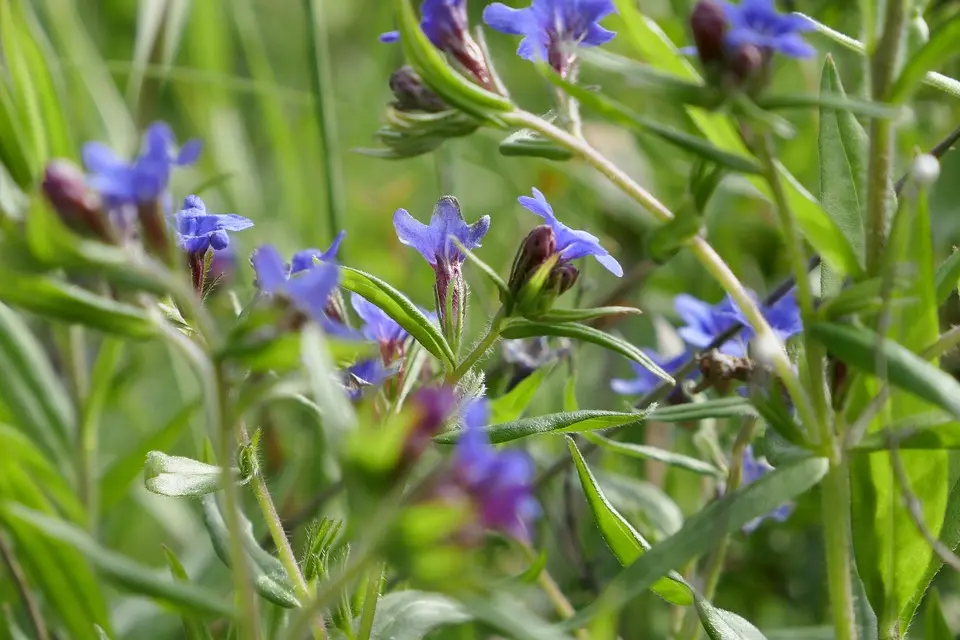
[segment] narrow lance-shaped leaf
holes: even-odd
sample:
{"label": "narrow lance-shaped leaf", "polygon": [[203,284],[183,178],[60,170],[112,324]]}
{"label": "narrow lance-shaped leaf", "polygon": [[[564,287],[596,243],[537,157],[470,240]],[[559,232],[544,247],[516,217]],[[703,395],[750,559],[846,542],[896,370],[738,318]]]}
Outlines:
{"label": "narrow lance-shaped leaf", "polygon": [[[186,640],[212,640],[212,635],[209,630],[202,621],[192,616],[183,615],[182,620]],[[181,563],[172,550],[165,546],[162,546],[162,550],[170,571],[172,577],[179,582],[186,583],[190,582],[189,576]]]}
{"label": "narrow lance-shaped leaf", "polygon": [[890,93],[890,101],[896,103],[905,103],[927,75],[929,71],[939,68],[951,57],[960,51],[960,14],[955,13],[946,23],[938,28],[924,45],[908,59]]}
{"label": "narrow lance-shaped leaf", "polygon": [[567,323],[551,324],[520,319],[510,319],[502,332],[503,337],[509,339],[545,336],[555,336],[566,337],[592,343],[618,353],[642,365],[665,381],[674,384],[675,380],[663,370],[644,353],[627,341],[586,325],[571,322]]}
{"label": "narrow lance-shaped leaf", "polygon": [[723,475],[721,471],[713,465],[695,458],[655,447],[625,442],[620,442],[603,437],[595,433],[587,432],[582,435],[587,440],[601,447],[606,450],[635,458],[653,460],[690,471],[697,474],[718,477]]}
{"label": "narrow lance-shaped leaf", "polygon": [[345,289],[359,294],[378,307],[394,320],[446,366],[453,367],[455,359],[453,352],[440,330],[404,295],[383,281],[369,274],[344,266],[341,270],[341,286]]}
{"label": "narrow lance-shaped leaf", "polygon": [[819,482],[828,470],[828,460],[820,458],[811,458],[782,466],[750,484],[729,493],[686,521],[679,532],[657,544],[618,574],[603,590],[595,601],[563,624],[565,628],[580,628],[604,611],[621,608],[673,569],[678,568],[709,549],[717,537],[733,533],[755,518],[762,516],[806,491]]}
{"label": "narrow lance-shaped leaf", "polygon": [[547,368],[541,368],[522,380],[507,393],[497,398],[490,403],[491,416],[494,423],[509,423],[520,418],[529,405],[544,379],[551,370]]}
{"label": "narrow lance-shaped leaf", "polygon": [[[628,566],[649,549],[650,545],[610,503],[604,495],[597,482],[572,438],[567,437],[567,444],[573,458],[584,493],[596,523],[606,543],[622,565]],[[684,606],[692,604],[694,599],[692,590],[678,574],[672,571],[669,577],[659,579],[650,589],[669,602]]]}
{"label": "narrow lance-shaped leaf", "polygon": [[721,609],[716,609],[706,600],[698,598],[696,602],[696,608],[704,629],[711,640],[767,640],[765,636],[749,622],[738,615]]}
{"label": "narrow lance-shaped leaf", "polygon": [[951,254],[937,269],[935,276],[936,299],[938,304],[942,304],[949,298],[953,291],[957,290],[960,282],[960,251],[954,250]]}
{"label": "narrow lance-shaped leaf", "polygon": [[666,422],[693,422],[704,419],[715,418],[728,418],[758,415],[756,410],[747,399],[738,397],[712,399],[702,402],[696,402],[655,408],[647,418],[653,421]]}
{"label": "narrow lance-shaped leaf", "polygon": [[[503,424],[490,425],[485,429],[492,443],[500,443],[540,434],[581,432],[619,427],[645,421],[646,413],[630,413],[596,410],[579,410],[526,418]],[[434,437],[437,443],[450,444],[458,440],[461,429],[455,429]]]}

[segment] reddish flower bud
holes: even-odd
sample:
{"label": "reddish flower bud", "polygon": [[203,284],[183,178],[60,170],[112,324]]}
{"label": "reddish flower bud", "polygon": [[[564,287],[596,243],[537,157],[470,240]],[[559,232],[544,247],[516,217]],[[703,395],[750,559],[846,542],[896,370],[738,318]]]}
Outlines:
{"label": "reddish flower bud", "polygon": [[733,74],[735,78],[741,82],[745,82],[755,77],[762,70],[765,65],[764,55],[757,46],[749,45],[742,45],[730,53],[728,57],[727,68]]}
{"label": "reddish flower bud", "polygon": [[48,163],[45,169],[42,187],[43,194],[62,220],[70,227],[79,232],[87,232],[105,241],[112,242],[113,236],[106,217],[102,211],[102,201],[98,194],[89,188],[82,170],[70,161],[61,159],[54,159]]}
{"label": "reddish flower bud", "polygon": [[554,293],[558,297],[573,287],[576,283],[579,277],[579,271],[572,263],[564,263],[558,265],[551,271],[544,288]]}
{"label": "reddish flower bud", "polygon": [[691,12],[690,23],[693,35],[700,60],[705,66],[722,61],[724,57],[724,39],[728,26],[723,7],[714,0],[700,0]]}
{"label": "reddish flower bud", "polygon": [[434,113],[451,109],[440,97],[424,84],[420,76],[409,66],[403,66],[391,75],[389,82],[390,89],[396,99],[394,104],[395,108],[401,111],[422,111]]}
{"label": "reddish flower bud", "polygon": [[532,230],[523,241],[515,258],[508,284],[510,291],[516,296],[530,278],[536,273],[537,269],[556,252],[556,238],[553,229],[547,225],[541,225]]}

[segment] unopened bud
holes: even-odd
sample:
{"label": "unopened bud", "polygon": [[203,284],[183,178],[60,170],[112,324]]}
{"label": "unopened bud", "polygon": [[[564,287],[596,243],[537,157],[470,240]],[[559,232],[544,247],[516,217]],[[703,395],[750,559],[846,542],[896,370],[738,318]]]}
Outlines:
{"label": "unopened bud", "polygon": [[97,193],[89,188],[82,170],[70,161],[61,159],[55,159],[46,164],[42,186],[43,194],[62,220],[73,230],[92,234],[105,241],[112,241],[112,237],[106,217],[102,212],[102,202]]}
{"label": "unopened bud", "polygon": [[558,297],[572,288],[576,283],[579,277],[579,271],[572,263],[564,263],[556,266],[550,273],[545,288],[553,292]]}
{"label": "unopened bud", "polygon": [[738,81],[743,82],[755,77],[764,65],[764,56],[760,49],[756,46],[751,44],[744,44],[728,54],[727,68]]}
{"label": "unopened bud", "polygon": [[925,187],[933,184],[940,177],[940,164],[937,158],[929,154],[922,154],[916,158],[911,172],[914,179],[918,184]]}
{"label": "unopened bud", "polygon": [[390,88],[396,99],[395,108],[401,111],[422,111],[434,113],[451,109],[438,95],[425,85],[421,77],[409,66],[403,66],[391,75],[389,83]]}
{"label": "unopened bud", "polygon": [[446,422],[456,410],[457,400],[454,390],[450,387],[422,388],[410,398],[409,406],[417,415],[404,443],[403,452],[401,458],[401,466],[408,468],[417,462],[429,445],[433,437],[439,433]]}
{"label": "unopened bud", "polygon": [[436,278],[434,290],[437,312],[442,331],[450,344],[456,350],[461,341],[466,312],[467,292],[466,285],[459,262],[439,259],[435,268]]}
{"label": "unopened bud", "polygon": [[556,238],[552,228],[547,225],[541,225],[532,230],[523,241],[515,258],[508,284],[509,290],[515,297],[523,287],[537,271],[556,251]]}
{"label": "unopened bud", "polygon": [[169,497],[202,496],[220,489],[222,473],[221,467],[204,463],[190,458],[169,455],[156,451],[151,451],[147,455],[144,471],[144,480],[146,488],[153,493]]}
{"label": "unopened bud", "polygon": [[723,61],[724,55],[724,39],[728,26],[723,7],[714,0],[701,0],[694,8],[690,17],[690,24],[699,57],[702,63],[706,66]]}

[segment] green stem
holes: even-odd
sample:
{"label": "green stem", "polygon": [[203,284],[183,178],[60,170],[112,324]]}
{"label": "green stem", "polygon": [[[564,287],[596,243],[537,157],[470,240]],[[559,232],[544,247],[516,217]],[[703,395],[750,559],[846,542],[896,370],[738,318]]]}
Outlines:
{"label": "green stem", "polygon": [[459,381],[476,363],[498,339],[503,328],[504,314],[503,308],[494,317],[486,334],[468,355],[456,368],[452,375],[452,381]]}
{"label": "green stem", "polygon": [[[769,356],[774,369],[783,382],[794,403],[802,420],[809,424],[816,424],[815,414],[779,338],[774,333],[754,301],[729,267],[703,237],[698,235],[690,239],[687,246],[702,265],[721,285],[732,298],[744,314],[760,340],[778,347],[770,350]],[[518,110],[501,115],[502,119],[509,124],[534,130],[572,152],[580,156],[626,194],[650,212],[663,223],[673,220],[674,216],[669,209],[588,143],[526,111]]]}
{"label": "green stem", "polygon": [[[258,466],[253,475],[251,481],[252,487],[280,560],[286,571],[287,575],[294,587],[297,597],[303,604],[311,598],[312,593],[302,573],[266,483],[265,479]],[[322,620],[317,620],[314,626],[314,636],[323,639],[327,638],[326,628]],[[249,443],[250,440],[244,425],[239,423],[239,435],[242,442]]]}
{"label": "green stem", "polygon": [[380,588],[385,568],[385,564],[380,564],[369,574],[363,604],[363,610],[357,636],[357,640],[370,640],[378,602],[380,595]]}
{"label": "green stem", "polygon": [[230,536],[229,550],[235,589],[240,598],[240,610],[246,618],[238,626],[242,638],[254,640],[258,637],[260,627],[258,602],[252,586],[250,570],[240,534],[241,526],[239,515],[240,502],[232,468],[233,464],[235,436],[233,422],[230,418],[229,392],[222,364],[218,362],[213,368],[214,382],[217,402],[208,402],[211,421],[217,428],[218,457],[223,473],[223,485],[225,513],[225,520]]}
{"label": "green stem", "polygon": [[[571,618],[575,615],[575,610],[546,568],[544,566],[540,571],[537,578],[539,585],[553,605],[561,618],[565,620]],[[539,558],[535,550],[527,542],[520,542],[530,562],[533,563],[537,562]],[[589,638],[584,629],[577,632],[578,638]]]}
{"label": "green stem", "polygon": [[855,620],[851,572],[852,560],[851,554],[852,542],[850,516],[850,500],[849,473],[847,463],[842,457],[838,447],[830,462],[830,469],[821,484],[822,519],[824,528],[829,593],[832,606],[834,626],[834,639],[839,640],[857,640]]}
{"label": "green stem", "polygon": [[[870,143],[867,173],[866,265],[868,275],[876,275],[879,271],[886,237],[887,215],[887,197],[892,167],[893,148],[895,135],[893,123],[887,119],[872,119],[870,127]],[[901,46],[907,11],[908,0],[887,0],[883,31],[870,60],[871,97],[875,102],[884,102],[892,84]]]}
{"label": "green stem", "polygon": [[97,501],[96,454],[98,439],[99,420],[88,419],[88,408],[89,386],[85,334],[83,327],[76,325],[72,325],[67,328],[67,335],[69,358],[69,372],[75,404],[79,412],[79,420],[77,458],[76,462],[81,500],[87,511],[87,525],[90,532],[95,532],[97,517]]}
{"label": "green stem", "polygon": [[[742,475],[743,453],[753,438],[756,425],[756,418],[747,418],[741,428],[732,448],[727,481],[727,491],[732,491],[740,487]],[[730,535],[723,535],[717,540],[705,567],[702,592],[703,596],[706,600],[711,600],[715,594],[722,572],[730,539]],[[695,608],[689,608],[687,612],[684,623],[678,638],[689,638],[689,640],[698,640],[701,630],[699,619]]]}
{"label": "green stem", "polygon": [[[795,219],[791,212],[775,158],[771,136],[767,134],[762,139],[756,150],[764,170],[765,178],[771,189],[784,236],[788,255],[797,289],[802,322],[805,328],[813,325],[816,320],[814,302],[803,241]],[[804,422],[813,442],[819,440],[822,446],[828,446],[834,437],[829,425],[824,366],[825,352],[815,340],[805,338],[804,346],[815,418],[814,422]]]}
{"label": "green stem", "polygon": [[[312,73],[315,114],[320,133],[320,143],[324,166],[324,174],[327,203],[328,229],[331,240],[343,227],[343,212],[345,199],[340,161],[338,155],[338,142],[333,99],[335,94],[330,64],[331,58],[325,19],[323,13],[322,0],[304,0],[304,5],[309,21],[307,33],[310,50],[309,61]],[[340,258],[344,256],[342,248]]]}

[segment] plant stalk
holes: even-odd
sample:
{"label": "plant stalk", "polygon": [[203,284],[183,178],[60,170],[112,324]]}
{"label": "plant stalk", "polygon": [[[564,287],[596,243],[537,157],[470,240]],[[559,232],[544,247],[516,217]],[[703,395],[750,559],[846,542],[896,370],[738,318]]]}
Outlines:
{"label": "plant stalk", "polygon": [[858,636],[856,629],[851,572],[852,560],[852,537],[851,533],[849,471],[847,461],[843,459],[838,446],[830,461],[830,469],[821,483],[822,518],[824,529],[828,583],[830,599],[832,605],[834,636],[835,640],[857,640]]}
{"label": "plant stalk", "polygon": [[498,339],[503,328],[504,314],[503,308],[494,317],[486,334],[461,363],[456,368],[452,375],[452,380],[457,383],[476,363]]}
{"label": "plant stalk", "polygon": [[357,635],[357,640],[370,640],[376,613],[378,603],[380,596],[380,590],[385,568],[385,564],[381,563],[369,574],[363,603],[363,609],[360,624]]}

